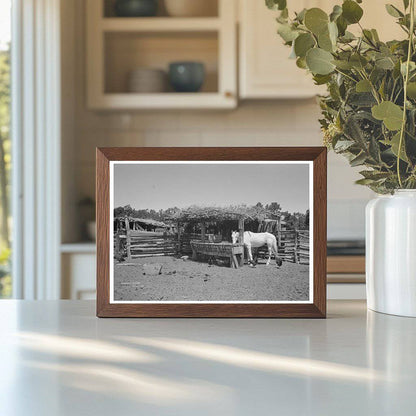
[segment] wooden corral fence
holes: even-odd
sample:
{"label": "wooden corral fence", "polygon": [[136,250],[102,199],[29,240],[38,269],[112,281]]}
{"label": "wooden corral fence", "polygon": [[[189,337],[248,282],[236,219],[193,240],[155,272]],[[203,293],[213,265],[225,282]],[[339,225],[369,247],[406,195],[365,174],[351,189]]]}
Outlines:
{"label": "wooden corral fence", "polygon": [[[126,256],[128,260],[135,258],[145,257],[166,256],[171,256],[177,254],[176,236],[173,234],[169,234],[162,232],[156,232],[134,231],[130,230],[124,235],[115,235],[115,257],[122,257]],[[124,238],[125,244],[123,241]]]}
{"label": "wooden corral fence", "polygon": [[[276,237],[278,245],[278,252],[283,261],[306,264],[309,264],[309,230],[282,230],[274,234]],[[259,255],[263,255],[267,252],[267,248],[261,248],[259,251]]]}
{"label": "wooden corral fence", "polygon": [[192,248],[190,242],[193,240],[201,240],[201,234],[193,233],[181,233],[180,238],[177,237],[177,252],[183,255],[188,255],[192,254]]}
{"label": "wooden corral fence", "polygon": [[297,262],[302,263],[309,264],[310,241],[310,237],[309,230],[301,230],[297,231]]}
{"label": "wooden corral fence", "polygon": [[[129,230],[127,233],[116,233],[114,241],[114,254],[116,258],[122,258],[127,257],[128,261],[134,258],[146,257],[184,255],[190,255],[194,253],[191,242],[192,241],[195,249],[195,243],[201,242],[204,246],[204,251],[199,244],[197,251],[208,255],[222,257],[219,252],[211,253],[214,247],[221,247],[221,244],[213,244],[206,240],[202,243],[201,234],[182,233],[178,239],[178,234],[170,234],[163,232],[150,232]],[[309,264],[309,251],[310,247],[309,236],[309,230],[283,230],[275,234],[277,239],[279,256],[285,261],[305,264]],[[268,249],[264,248],[259,249],[258,253],[260,256],[265,255]],[[237,253],[228,253],[228,248],[225,258]],[[241,265],[240,257],[237,264]],[[234,261],[230,265],[235,267]]]}

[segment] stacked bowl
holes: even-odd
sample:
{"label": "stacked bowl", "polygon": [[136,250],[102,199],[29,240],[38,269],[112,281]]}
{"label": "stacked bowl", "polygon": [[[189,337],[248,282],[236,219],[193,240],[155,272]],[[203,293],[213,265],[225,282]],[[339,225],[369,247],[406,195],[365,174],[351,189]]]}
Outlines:
{"label": "stacked bowl", "polygon": [[169,16],[176,17],[196,17],[217,16],[218,14],[217,6],[218,6],[217,0],[164,0],[166,10]]}
{"label": "stacked bowl", "polygon": [[139,68],[134,70],[129,73],[128,82],[128,91],[132,93],[159,93],[167,91],[167,79],[166,72],[162,70],[158,69],[144,68]]}

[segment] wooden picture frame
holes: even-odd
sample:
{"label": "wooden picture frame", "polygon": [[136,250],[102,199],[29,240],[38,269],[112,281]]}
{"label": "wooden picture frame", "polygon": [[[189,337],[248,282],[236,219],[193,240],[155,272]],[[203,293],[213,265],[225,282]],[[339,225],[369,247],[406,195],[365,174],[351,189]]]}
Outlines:
{"label": "wooden picture frame", "polygon": [[[161,148],[97,148],[96,154],[97,246],[97,298],[96,311],[98,317],[178,317],[253,318],[326,318],[326,240],[327,198],[326,194],[327,174],[327,150],[323,147],[260,147],[250,148],[246,147],[232,148]],[[251,162],[290,161],[300,161],[311,162],[312,170],[311,183],[313,183],[313,217],[310,225],[313,237],[311,241],[313,287],[309,289],[313,295],[309,302],[301,303],[262,303],[250,302],[240,303],[236,302],[204,303],[200,302],[170,303],[145,302],[141,303],[110,303],[110,208],[110,163],[118,161],[146,161],[150,162],[171,161],[209,161],[221,163],[228,161]]]}

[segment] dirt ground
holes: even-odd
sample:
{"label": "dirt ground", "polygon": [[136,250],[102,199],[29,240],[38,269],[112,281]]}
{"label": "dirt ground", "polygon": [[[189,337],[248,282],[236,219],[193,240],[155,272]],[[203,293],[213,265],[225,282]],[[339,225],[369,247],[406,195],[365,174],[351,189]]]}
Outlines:
{"label": "dirt ground", "polygon": [[[254,269],[246,265],[238,269],[189,260],[185,260],[167,256],[135,259],[130,262],[115,263],[114,270],[114,300],[137,301],[280,301],[309,300],[309,266],[285,262],[279,269],[273,262],[270,266],[265,266],[265,260],[261,260]],[[162,266],[161,274],[151,275],[144,271],[149,269],[151,264]]]}

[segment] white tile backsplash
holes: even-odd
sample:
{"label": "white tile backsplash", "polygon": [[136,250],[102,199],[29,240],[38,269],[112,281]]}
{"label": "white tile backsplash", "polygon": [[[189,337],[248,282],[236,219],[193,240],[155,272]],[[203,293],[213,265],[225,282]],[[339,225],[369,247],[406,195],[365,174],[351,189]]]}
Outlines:
{"label": "white tile backsplash", "polygon": [[[76,147],[74,172],[76,177],[77,200],[87,196],[95,197],[95,146],[268,146],[321,146],[322,138],[318,122],[319,114],[319,107],[314,100],[298,100],[241,102],[239,107],[232,111],[179,111],[97,112],[89,111],[83,106],[78,107],[75,122]],[[333,238],[361,238],[364,234],[364,205],[373,194],[366,188],[355,185],[354,181],[359,178],[358,169],[353,170],[341,156],[330,154],[328,160],[328,237]],[[78,94],[84,94],[83,90]]]}

